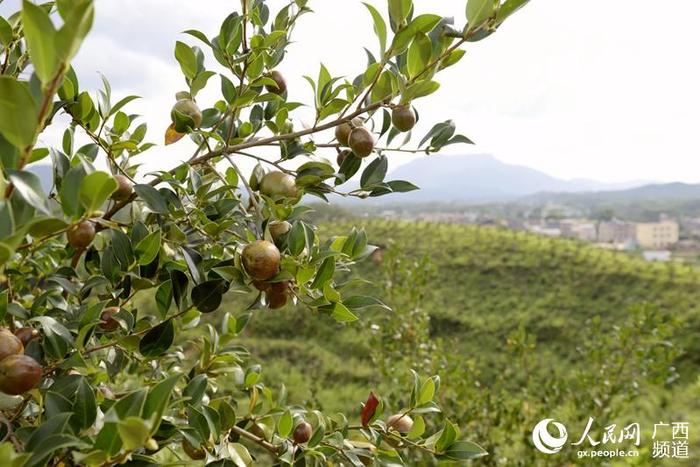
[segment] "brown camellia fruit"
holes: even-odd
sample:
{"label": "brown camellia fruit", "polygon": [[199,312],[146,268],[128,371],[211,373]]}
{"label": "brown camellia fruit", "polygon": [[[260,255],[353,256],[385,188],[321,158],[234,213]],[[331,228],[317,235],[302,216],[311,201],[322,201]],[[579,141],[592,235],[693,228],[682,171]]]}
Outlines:
{"label": "brown camellia fruit", "polygon": [[109,332],[115,331],[120,327],[119,322],[112,316],[119,312],[120,308],[118,307],[108,307],[103,310],[100,316],[100,321],[99,326],[101,330]]}
{"label": "brown camellia fruit", "polygon": [[280,95],[287,91],[287,85],[283,75],[277,70],[272,70],[268,77],[275,81],[276,86],[266,85],[266,90],[269,92]]}
{"label": "brown camellia fruit", "polygon": [[116,201],[124,201],[130,198],[133,192],[133,186],[131,181],[125,176],[121,174],[114,175],[114,177],[117,182],[118,186],[115,192],[112,193],[111,198]]}
{"label": "brown camellia fruit", "polygon": [[268,305],[270,309],[277,309],[281,308],[285,306],[288,300],[289,285],[289,281],[281,281],[281,282],[270,283],[270,288],[268,292]]}
{"label": "brown camellia fruit", "polygon": [[24,350],[24,345],[20,338],[7,329],[2,328],[4,329],[0,329],[0,360],[1,360],[12,355],[22,354]]}
{"label": "brown camellia fruit", "polygon": [[352,151],[348,150],[344,150],[339,153],[338,154],[337,159],[337,163],[339,167],[342,166],[342,165],[347,158],[348,157],[352,154]]}
{"label": "brown camellia fruit", "polygon": [[300,194],[299,189],[296,185],[296,179],[291,175],[278,171],[274,171],[265,175],[260,182],[259,191],[263,194],[276,200],[282,198],[289,198],[294,199],[298,198]]}
{"label": "brown camellia fruit", "polygon": [[411,130],[415,126],[416,120],[416,115],[410,105],[402,105],[394,108],[392,112],[392,123],[396,129],[402,132],[407,132]]}
{"label": "brown camellia fruit", "polygon": [[293,435],[294,442],[297,444],[302,444],[308,442],[312,435],[312,427],[307,421],[303,421],[297,425],[294,430]]}
{"label": "brown camellia fruit", "polygon": [[25,348],[32,340],[33,340],[39,337],[40,335],[39,331],[33,328],[29,327],[23,327],[16,330],[14,334],[22,343]]}
{"label": "brown camellia fruit", "polygon": [[394,414],[388,418],[387,422],[387,426],[394,429],[400,433],[405,434],[410,432],[413,426],[413,421],[408,415],[400,414]]}
{"label": "brown camellia fruit", "polygon": [[26,355],[11,355],[0,361],[0,391],[12,395],[20,395],[36,387],[40,383],[42,375],[42,367],[32,358]]}
{"label": "brown camellia fruit", "polygon": [[195,447],[187,440],[183,438],[182,445],[183,451],[193,460],[202,460],[206,458],[206,454],[205,450],[200,447]]}
{"label": "brown camellia fruit", "polygon": [[285,221],[281,221],[277,222],[273,222],[269,224],[269,228],[270,234],[275,242],[281,237],[286,234],[290,231],[292,226],[289,222]]}
{"label": "brown camellia fruit", "polygon": [[268,304],[269,308],[274,310],[282,308],[286,305],[288,300],[288,296],[286,292],[281,292],[277,293],[270,291],[268,294]]}
{"label": "brown camellia fruit", "polygon": [[93,240],[96,233],[94,225],[89,221],[85,220],[80,222],[69,229],[67,233],[68,243],[74,248],[79,249],[83,249],[89,246]]}
{"label": "brown camellia fruit", "polygon": [[358,117],[354,117],[350,122],[346,122],[342,123],[335,128],[335,136],[338,142],[342,146],[349,146],[349,136],[351,132],[354,128],[362,127],[364,121]]}
{"label": "brown camellia fruit", "polygon": [[270,290],[271,286],[270,283],[263,281],[253,280],[251,284],[258,290],[261,291],[266,292],[266,291]]}
{"label": "brown camellia fruit", "polygon": [[279,271],[281,259],[281,255],[278,249],[273,243],[263,240],[259,240],[248,244],[244,248],[242,254],[242,259],[243,265],[247,273],[254,279],[260,281],[265,281],[275,276]]}
{"label": "brown camellia fruit", "polygon": [[369,156],[373,152],[375,143],[374,138],[368,130],[362,127],[363,128],[356,128],[352,130],[348,139],[349,145],[355,155],[362,158]]}
{"label": "brown camellia fruit", "polygon": [[202,121],[202,113],[200,109],[195,102],[191,99],[181,99],[176,102],[172,109],[171,114],[171,120],[176,123],[176,111],[187,116],[193,121],[195,129],[201,125]]}

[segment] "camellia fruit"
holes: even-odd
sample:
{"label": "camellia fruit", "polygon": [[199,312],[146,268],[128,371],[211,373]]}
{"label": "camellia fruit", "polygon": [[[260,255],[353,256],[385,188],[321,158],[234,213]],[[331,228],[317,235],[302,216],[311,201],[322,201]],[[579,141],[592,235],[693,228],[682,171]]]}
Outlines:
{"label": "camellia fruit", "polygon": [[281,308],[285,306],[288,300],[289,285],[289,281],[281,281],[281,282],[270,283],[270,288],[268,292],[268,305],[270,309],[277,309]]}
{"label": "camellia fruit", "polygon": [[183,439],[182,444],[183,451],[193,460],[202,460],[206,458],[206,454],[205,450],[200,447],[198,448],[194,447],[187,439]]}
{"label": "camellia fruit", "polygon": [[395,128],[401,132],[407,132],[411,130],[415,126],[416,120],[416,115],[412,108],[408,105],[402,105],[394,108],[392,112],[392,122]]}
{"label": "camellia fruit", "polygon": [[338,125],[335,129],[335,136],[338,142],[342,146],[349,146],[349,136],[351,132],[354,128],[358,128],[363,126],[363,121],[360,117],[355,117],[349,122],[345,122]]}
{"label": "camellia fruit", "polygon": [[74,248],[79,249],[83,249],[89,246],[95,238],[96,231],[92,222],[86,220],[80,222],[69,229],[67,233],[68,243]]}
{"label": "camellia fruit", "polygon": [[29,327],[23,327],[16,330],[14,334],[22,343],[25,348],[32,340],[34,340],[40,336],[39,330]]}
{"label": "camellia fruit", "polygon": [[119,323],[113,316],[120,311],[120,307],[108,307],[103,310],[100,316],[100,321],[99,326],[101,330],[109,332],[116,331],[119,327]]}
{"label": "camellia fruit", "polygon": [[117,182],[118,186],[115,192],[112,193],[111,198],[116,201],[124,201],[130,198],[133,192],[133,186],[131,181],[125,176],[121,174],[114,175],[114,178]]}
{"label": "camellia fruit", "polygon": [[260,182],[259,189],[260,193],[276,200],[282,198],[298,199],[300,194],[299,189],[296,185],[296,179],[291,175],[278,171],[274,171],[265,175]]}
{"label": "camellia fruit", "polygon": [[12,395],[20,395],[38,386],[42,377],[42,368],[37,361],[26,355],[11,355],[0,361],[0,391]]}
{"label": "camellia fruit", "polygon": [[24,346],[22,340],[10,331],[7,329],[0,329],[0,360],[4,359],[12,355],[22,354],[24,350]]}
{"label": "camellia fruit", "polygon": [[281,255],[279,250],[273,243],[263,240],[259,240],[248,244],[244,248],[242,254],[242,259],[243,265],[247,273],[254,279],[260,281],[265,281],[275,276],[279,271],[281,259]]}
{"label": "camellia fruit", "polygon": [[394,414],[388,418],[387,422],[387,426],[394,429],[400,433],[405,434],[410,432],[413,426],[413,421],[408,415],[402,414]]}
{"label": "camellia fruit", "polygon": [[267,91],[276,94],[280,95],[285,93],[287,89],[287,85],[283,75],[278,70],[274,70],[269,73],[268,77],[275,81],[276,86],[270,85],[265,86]]}
{"label": "camellia fruit", "polygon": [[276,243],[282,236],[286,234],[290,231],[292,226],[289,222],[285,221],[280,221],[278,222],[273,222],[269,224],[269,228],[270,234]]}
{"label": "camellia fruit", "polygon": [[374,138],[370,132],[362,127],[353,129],[350,134],[348,140],[349,145],[355,155],[362,158],[369,156],[373,152],[375,143]]}
{"label": "camellia fruit", "polygon": [[202,113],[200,109],[195,102],[191,99],[181,99],[176,102],[172,109],[171,114],[171,119],[174,123],[177,122],[176,114],[178,113],[183,114],[191,119],[194,124],[194,128],[198,128],[202,122]]}
{"label": "camellia fruit", "polygon": [[297,425],[294,430],[293,435],[293,439],[296,444],[302,444],[308,442],[312,435],[312,427],[307,421],[303,421]]}
{"label": "camellia fruit", "polygon": [[338,152],[337,160],[336,160],[339,167],[343,165],[344,161],[352,154],[352,151],[348,150],[344,150],[339,153]]}

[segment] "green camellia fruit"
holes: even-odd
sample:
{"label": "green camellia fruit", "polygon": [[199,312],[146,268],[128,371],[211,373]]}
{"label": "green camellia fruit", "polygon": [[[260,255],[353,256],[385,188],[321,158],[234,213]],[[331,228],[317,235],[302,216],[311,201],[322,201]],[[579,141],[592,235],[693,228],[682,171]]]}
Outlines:
{"label": "green camellia fruit", "polygon": [[413,426],[413,421],[408,415],[400,414],[394,414],[388,418],[387,422],[387,426],[394,429],[400,433],[405,434],[410,432]]}
{"label": "green camellia fruit", "polygon": [[7,329],[0,329],[0,360],[1,360],[12,355],[22,354],[24,351],[24,346],[22,340],[10,331]]}
{"label": "green camellia fruit", "polygon": [[374,138],[370,132],[362,127],[353,129],[350,133],[348,140],[349,145],[355,155],[362,158],[369,156],[373,152],[375,143]]}
{"label": "green camellia fruit", "polygon": [[277,70],[272,70],[268,76],[270,78],[276,82],[276,86],[266,85],[266,90],[269,92],[280,95],[285,93],[287,89],[287,85],[283,75]]}
{"label": "green camellia fruit", "polygon": [[276,243],[282,236],[286,234],[290,231],[292,226],[289,222],[285,221],[279,221],[277,222],[273,222],[269,224],[269,228],[270,234]]}
{"label": "green camellia fruit", "polygon": [[279,272],[281,259],[281,255],[279,250],[273,243],[263,240],[258,240],[246,245],[242,253],[242,259],[243,265],[247,273],[254,279],[260,281],[264,281],[273,277]]}
{"label": "green camellia fruit", "polygon": [[[177,121],[176,112],[183,114],[191,119],[194,125],[194,128],[198,128],[202,122],[202,113],[200,109],[195,102],[191,99],[182,99],[177,101],[173,108],[171,112],[171,119],[175,124]],[[179,131],[181,129],[175,128]]]}
{"label": "green camellia fruit", "polygon": [[303,421],[297,425],[294,430],[293,435],[294,442],[297,444],[302,444],[308,442],[312,435],[312,427],[307,421]]}
{"label": "green camellia fruit", "polygon": [[17,329],[14,334],[22,343],[25,348],[33,339],[39,338],[40,334],[38,330],[30,327],[23,327]]}
{"label": "green camellia fruit", "polygon": [[416,120],[416,115],[410,105],[402,105],[394,108],[392,112],[392,122],[395,128],[401,132],[407,132],[411,130],[415,126]]}
{"label": "green camellia fruit", "polygon": [[259,188],[260,193],[275,200],[286,198],[293,199],[298,199],[300,196],[300,191],[296,184],[296,179],[291,175],[278,171],[267,173],[261,180]]}
{"label": "green camellia fruit", "polygon": [[112,193],[111,198],[116,201],[124,201],[130,198],[133,192],[133,188],[132,183],[127,177],[121,174],[116,174],[114,178],[118,185],[117,189]]}
{"label": "green camellia fruit", "polygon": [[358,128],[363,126],[363,120],[358,117],[354,117],[350,122],[346,122],[342,123],[335,128],[335,136],[338,142],[342,146],[349,146],[349,136],[351,132],[354,128]]}
{"label": "green camellia fruit", "polygon": [[38,386],[42,377],[42,367],[31,357],[24,355],[11,355],[0,361],[0,391],[12,395],[17,395],[22,394]]}
{"label": "green camellia fruit", "polygon": [[92,222],[86,220],[80,222],[69,229],[67,233],[68,243],[74,248],[79,249],[83,249],[89,246],[95,238],[96,231]]}
{"label": "green camellia fruit", "polygon": [[100,329],[107,332],[111,332],[117,330],[120,326],[118,321],[113,317],[121,309],[118,307],[108,307],[103,310],[100,316],[100,321],[99,325]]}

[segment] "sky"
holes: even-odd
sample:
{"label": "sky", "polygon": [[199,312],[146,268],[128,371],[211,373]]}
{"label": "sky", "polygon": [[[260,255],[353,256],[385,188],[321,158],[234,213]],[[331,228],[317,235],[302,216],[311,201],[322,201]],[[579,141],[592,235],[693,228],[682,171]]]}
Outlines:
{"label": "sky", "polygon": [[[442,85],[436,94],[414,102],[422,118],[416,134],[421,137],[433,123],[452,118],[460,131],[478,144],[453,147],[444,152],[459,154],[490,153],[504,162],[532,167],[561,178],[589,178],[607,182],[642,180],[700,182],[700,140],[697,136],[700,117],[700,63],[697,59],[700,30],[695,23],[700,14],[700,3],[696,0],[665,2],[646,0],[533,0],[487,39],[466,46],[467,54],[460,63],[437,76]],[[115,98],[132,93],[143,97],[128,107],[129,112],[141,114],[150,127],[148,140],[161,143],[176,92],[186,87],[173,54],[175,40],[198,43],[181,31],[196,28],[211,36],[217,34],[221,21],[240,3],[234,0],[97,0],[95,25],[74,63],[83,89],[97,89],[100,72],[111,81]],[[281,70],[287,78],[291,100],[310,102],[311,90],[302,75],[316,76],[321,62],[336,76],[354,77],[367,66],[363,46],[375,51],[378,47],[366,9],[359,0],[309,0],[315,13],[301,18]],[[185,141],[169,147],[154,148],[138,159],[149,170],[168,168],[192,154],[192,143]],[[455,17],[457,25],[463,25],[465,0],[415,0],[416,11]],[[214,104],[220,84],[214,77],[198,98],[203,107]],[[411,160],[412,155],[390,154],[390,164],[394,168]],[[5,0],[0,6],[1,14],[18,9],[20,0]],[[309,121],[309,111],[300,111],[294,120],[297,128]],[[59,128],[47,132],[44,143],[55,141]],[[286,2],[271,0],[267,2],[274,12]],[[368,0],[384,12],[385,0]]]}

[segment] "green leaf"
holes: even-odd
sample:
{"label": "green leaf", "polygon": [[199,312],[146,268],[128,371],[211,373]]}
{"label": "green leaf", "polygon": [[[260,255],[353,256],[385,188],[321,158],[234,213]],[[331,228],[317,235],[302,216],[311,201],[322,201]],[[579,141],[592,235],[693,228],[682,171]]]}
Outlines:
{"label": "green leaf", "polygon": [[92,389],[86,380],[87,379],[81,377],[77,387],[75,401],[73,405],[73,413],[72,420],[75,420],[79,428],[82,430],[89,428],[95,421],[97,414],[97,409],[95,395]]}
{"label": "green leaf", "polygon": [[13,33],[12,26],[8,23],[6,19],[0,16],[0,44],[5,46],[9,45],[12,41],[13,37]]}
{"label": "green leaf", "polygon": [[417,404],[421,405],[432,401],[435,394],[435,384],[432,378],[428,378],[423,384],[420,390],[417,400]]}
{"label": "green leaf", "polygon": [[388,170],[388,159],[384,156],[379,156],[366,167],[362,174],[360,183],[361,187],[371,186],[373,184],[382,182]]}
{"label": "green leaf", "polygon": [[172,303],[173,295],[172,284],[172,280],[166,280],[158,287],[155,298],[158,311],[160,313],[161,319],[165,317]]}
{"label": "green leaf", "polygon": [[389,13],[392,20],[394,24],[399,25],[406,19],[410,12],[412,7],[412,0],[388,0]]}
{"label": "green leaf", "polygon": [[291,434],[293,426],[293,418],[291,412],[287,409],[282,415],[279,420],[277,426],[278,435],[282,438],[287,438]]}
{"label": "green leaf", "polygon": [[154,261],[160,251],[161,243],[161,230],[157,229],[138,242],[135,248],[135,252],[139,265],[147,265]]}
{"label": "green leaf", "polygon": [[442,452],[450,448],[456,439],[459,435],[458,429],[450,420],[445,420],[444,428],[443,428],[439,437],[435,445],[435,450],[438,452]]}
{"label": "green leaf", "polygon": [[197,72],[197,58],[192,48],[183,42],[177,41],[175,48],[175,57],[179,63],[182,71],[185,76],[190,79],[194,78]]}
{"label": "green leaf", "polygon": [[493,0],[468,0],[466,8],[466,16],[469,24],[468,29],[473,30],[478,27],[493,14],[496,4]]}
{"label": "green leaf", "polygon": [[408,48],[411,42],[418,33],[421,32],[426,34],[433,30],[438,25],[442,19],[440,16],[431,14],[423,14],[413,19],[409,25],[397,33],[392,41],[391,52],[395,55],[400,54]]}
{"label": "green leaf", "polygon": [[79,192],[79,199],[86,212],[90,214],[102,206],[102,205],[119,186],[113,176],[104,172],[93,172],[84,177],[81,182]]}
{"label": "green leaf", "polygon": [[352,322],[358,320],[358,317],[354,314],[345,306],[341,303],[335,303],[332,308],[331,315],[336,321],[343,323],[348,322]]}
{"label": "green leaf", "polygon": [[164,412],[172,395],[173,390],[182,375],[174,375],[160,382],[150,389],[143,408],[143,417],[152,421],[152,434],[157,430],[162,418]]}
{"label": "green leaf", "polygon": [[23,149],[31,145],[34,141],[38,123],[38,111],[37,106],[26,82],[21,82],[10,76],[0,76],[0,131],[7,141],[19,149]]}
{"label": "green leaf", "polygon": [[144,357],[151,358],[157,357],[163,355],[173,343],[174,339],[174,326],[172,320],[168,318],[168,320],[156,326],[145,334],[141,340],[139,346],[139,351]]}
{"label": "green leaf", "polygon": [[117,427],[119,435],[122,440],[124,449],[129,451],[134,450],[144,445],[146,441],[150,438],[151,430],[150,424],[138,417],[132,416],[126,418],[126,419],[118,422]]}
{"label": "green leaf", "polygon": [[419,32],[416,35],[408,51],[407,64],[408,73],[410,77],[414,77],[423,71],[431,61],[433,48],[431,40],[426,34]]}
{"label": "green leaf", "polygon": [[371,5],[367,3],[363,3],[370,13],[373,19],[374,25],[374,31],[378,38],[380,43],[380,47],[381,55],[383,56],[386,50],[387,36],[387,27],[385,22],[380,13]]}
{"label": "green leaf", "polygon": [[403,94],[401,99],[402,103],[407,103],[419,98],[424,97],[433,93],[440,88],[440,84],[436,81],[424,80],[423,81],[419,81],[409,86]]}
{"label": "green leaf", "polygon": [[528,0],[506,0],[500,7],[497,14],[496,21],[497,24],[501,24],[506,19],[530,1]]}
{"label": "green leaf", "polygon": [[209,313],[217,310],[221,304],[223,295],[228,289],[228,285],[224,280],[218,279],[203,282],[192,289],[191,296],[192,301],[199,311],[203,313]]}
{"label": "green leaf", "polygon": [[7,169],[10,182],[14,185],[15,189],[26,202],[36,209],[48,215],[51,214],[47,202],[47,198],[43,191],[39,178],[34,174],[30,172]]}
{"label": "green leaf", "polygon": [[66,63],[70,61],[77,53],[83,40],[87,35],[92,27],[94,15],[94,2],[91,0],[72,0],[63,4],[70,5],[70,9],[63,14],[64,24],[57,33],[55,46],[57,55]]}
{"label": "green leaf", "polygon": [[145,202],[149,209],[156,213],[163,214],[168,212],[168,206],[162,194],[152,186],[147,184],[134,184],[134,190],[141,199]]}
{"label": "green leaf", "polygon": [[41,82],[45,84],[51,81],[54,77],[57,71],[58,61],[55,49],[56,31],[52,22],[48,14],[45,9],[32,3],[27,0],[23,0],[21,16],[26,40],[30,58],[35,71]]}
{"label": "green leaf", "polygon": [[335,260],[332,256],[324,260],[320,267],[312,284],[312,288],[320,290],[324,287],[326,283],[332,279],[335,272]]}
{"label": "green leaf", "polygon": [[448,450],[444,453],[444,457],[451,460],[467,460],[479,458],[488,455],[488,452],[478,445],[469,441],[459,441],[452,444]]}
{"label": "green leaf", "polygon": [[[8,307],[8,291],[6,290],[1,292],[0,293],[0,321],[4,320]],[[2,264],[2,261],[0,257],[0,264]],[[1,257],[1,252],[0,255]]]}

